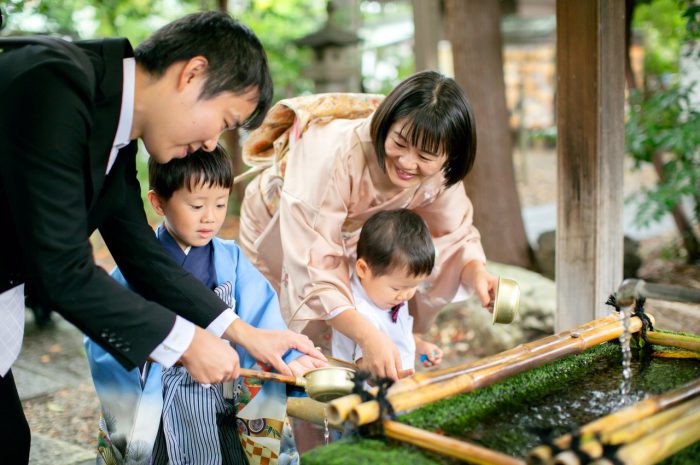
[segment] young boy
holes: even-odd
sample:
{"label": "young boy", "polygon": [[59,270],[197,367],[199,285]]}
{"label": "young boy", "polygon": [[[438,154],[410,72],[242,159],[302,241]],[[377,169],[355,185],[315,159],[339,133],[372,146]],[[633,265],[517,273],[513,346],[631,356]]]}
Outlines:
{"label": "young boy", "polygon": [[[274,460],[279,456],[286,409],[285,385],[271,382],[265,384],[251,380],[239,381],[234,390],[238,392],[237,405],[226,399],[233,397],[233,386],[228,396],[221,384],[202,386],[193,379],[184,367],[174,366],[163,370],[157,363],[147,363],[144,367],[127,372],[116,360],[93,341],[86,338],[85,345],[95,385],[103,409],[98,450],[108,464],[113,456],[117,463],[201,463],[246,464],[236,431],[240,429],[249,463],[257,463],[251,452],[257,447]],[[164,217],[164,222],[157,228],[156,237],[169,256],[217,294],[240,317],[242,324],[250,325],[253,338],[280,335],[286,327],[281,317],[276,294],[266,280],[243,255],[236,244],[216,237],[225,219],[233,175],[231,160],[218,146],[213,152],[198,151],[163,165],[149,160],[149,201],[156,213]],[[293,352],[285,357],[291,370],[299,374],[320,365],[319,360]],[[236,347],[242,367],[251,367],[258,362],[248,351],[248,344],[244,341]],[[124,285],[128,284],[118,268],[111,275]],[[162,418],[162,432],[156,436]]]}
{"label": "young boy", "polygon": [[[416,353],[420,354],[422,363],[426,366],[436,365],[442,361],[442,349],[413,334],[413,320],[408,311],[407,305],[419,286],[432,272],[435,259],[435,249],[427,226],[419,215],[407,209],[395,209],[374,214],[363,226],[357,246],[357,258],[351,284],[355,305],[360,314],[392,339],[399,351],[402,363],[402,370],[406,373],[412,373],[415,366]],[[363,363],[361,349],[353,340],[334,330],[332,336],[332,353],[334,357],[355,361],[361,368]]]}

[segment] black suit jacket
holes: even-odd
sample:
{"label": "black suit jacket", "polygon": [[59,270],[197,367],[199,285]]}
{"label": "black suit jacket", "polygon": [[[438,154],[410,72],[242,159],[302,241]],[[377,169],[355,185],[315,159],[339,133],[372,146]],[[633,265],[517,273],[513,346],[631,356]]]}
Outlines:
{"label": "black suit jacket", "polygon": [[[76,59],[60,47],[29,45],[0,54],[0,290],[18,282],[26,282],[34,297],[57,311],[110,352],[127,368],[140,365],[171,330],[177,313],[201,327],[209,325],[227,306],[211,291],[171,260],[157,241],[146,220],[136,174],[136,141],[121,150],[109,174],[104,175],[118,124],[122,94],[122,60],[132,54],[131,45],[124,38],[68,45],[88,57],[90,62]],[[89,235],[97,228],[126,278],[138,294],[123,288],[94,263]],[[92,74],[85,66],[93,66]]]}

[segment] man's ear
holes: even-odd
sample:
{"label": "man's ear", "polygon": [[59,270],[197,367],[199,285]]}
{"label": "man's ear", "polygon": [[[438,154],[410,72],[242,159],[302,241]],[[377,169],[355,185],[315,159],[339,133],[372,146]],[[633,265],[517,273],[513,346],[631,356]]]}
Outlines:
{"label": "man's ear", "polygon": [[364,279],[371,274],[371,271],[368,264],[363,258],[359,258],[355,264],[355,270],[357,275],[359,279]]}
{"label": "man's ear", "polygon": [[203,56],[199,55],[189,59],[183,66],[178,77],[178,90],[182,90],[188,85],[194,83],[199,78],[203,78],[206,73],[208,65],[208,60]]}
{"label": "man's ear", "polygon": [[165,201],[153,190],[149,190],[147,194],[149,202],[154,211],[160,216],[165,216],[164,206],[165,208]]}

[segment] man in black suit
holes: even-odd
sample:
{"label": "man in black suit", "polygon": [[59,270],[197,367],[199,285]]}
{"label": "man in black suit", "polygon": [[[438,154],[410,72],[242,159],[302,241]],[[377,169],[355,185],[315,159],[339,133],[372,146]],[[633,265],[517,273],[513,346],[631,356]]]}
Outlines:
{"label": "man in black suit", "polygon": [[[167,366],[181,362],[200,383],[218,383],[238,376],[237,352],[218,336],[243,345],[257,358],[289,374],[281,356],[293,347],[307,354],[309,368],[322,358],[307,338],[290,332],[274,332],[251,341],[249,328],[214,293],[175,264],[157,242],[143,210],[135,162],[137,139],[141,138],[150,156],[162,164],[200,148],[212,151],[224,129],[258,127],[271,103],[272,86],[262,45],[251,31],[224,13],[208,12],[188,16],[163,27],[136,49],[134,58],[128,40],[114,39],[73,44],[42,37],[28,44],[0,43],[0,117],[0,365],[0,449],[4,463],[28,463],[29,434],[10,368],[22,339],[24,283],[36,299],[55,310],[105,348],[127,368],[139,367],[149,357]],[[94,263],[88,236],[98,228],[119,267],[136,292],[121,287]]]}

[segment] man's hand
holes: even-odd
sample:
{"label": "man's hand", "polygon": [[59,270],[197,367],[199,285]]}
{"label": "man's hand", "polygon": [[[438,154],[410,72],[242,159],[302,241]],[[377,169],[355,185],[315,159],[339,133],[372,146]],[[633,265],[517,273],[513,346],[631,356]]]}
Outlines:
{"label": "man's hand", "polygon": [[486,269],[484,264],[477,260],[472,260],[465,265],[461,274],[461,282],[466,288],[474,291],[482,303],[482,306],[492,311],[489,305],[495,298],[495,292],[498,280],[496,276],[491,275]]}
{"label": "man's hand", "polygon": [[288,375],[294,374],[292,370],[281,357],[291,349],[295,349],[322,363],[327,361],[324,355],[315,348],[313,343],[307,336],[287,330],[274,330],[258,329],[237,318],[224,333],[224,337],[234,343],[242,345],[248,352],[260,362],[271,365],[280,373]]}
{"label": "man's hand", "polygon": [[214,384],[236,379],[239,375],[239,358],[237,353],[229,343],[200,328],[195,326],[195,333],[191,344],[181,357],[180,362],[188,371],[194,380],[202,384]]}
{"label": "man's hand", "polygon": [[288,365],[294,376],[298,377],[302,376],[307,372],[313,369],[320,368],[328,366],[328,363],[324,361],[317,358],[312,357],[308,355],[304,355],[292,361]]}

